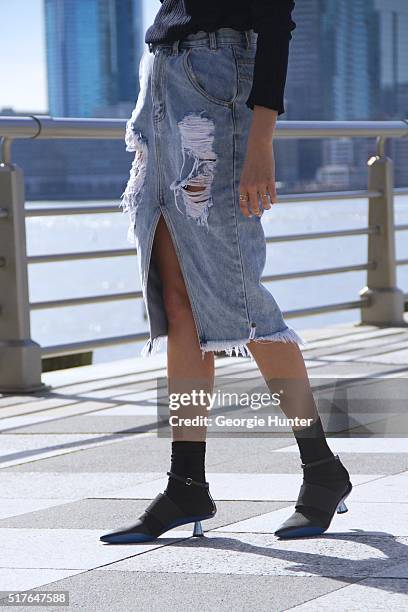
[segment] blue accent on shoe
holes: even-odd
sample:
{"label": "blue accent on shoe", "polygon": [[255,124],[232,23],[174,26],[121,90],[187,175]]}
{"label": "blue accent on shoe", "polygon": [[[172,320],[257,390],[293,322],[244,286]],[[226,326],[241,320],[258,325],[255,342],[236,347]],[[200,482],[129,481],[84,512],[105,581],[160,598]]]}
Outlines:
{"label": "blue accent on shoe", "polygon": [[[335,513],[342,514],[348,511],[345,501],[351,492],[353,487],[351,481],[349,480],[346,490],[339,499],[336,493],[323,485],[310,483],[304,478],[295,507],[295,513],[290,517],[273,534],[280,538],[285,539],[300,537],[304,537],[323,534],[329,528]],[[322,520],[318,514],[314,520],[312,514],[313,507],[328,514],[328,520]],[[336,455],[331,459],[324,460],[306,465],[302,464],[304,469],[333,460],[340,462],[340,458]],[[301,507],[309,508],[309,513],[303,514],[303,517],[299,517],[302,513]]]}
{"label": "blue accent on shoe", "polygon": [[112,544],[142,543],[151,541],[157,538],[150,536],[146,534],[138,533],[134,534],[107,534],[100,537],[100,541],[105,542]]}
{"label": "blue accent on shoe", "polygon": [[292,529],[286,534],[284,532],[281,534],[276,533],[280,539],[288,539],[300,537],[305,537],[309,536],[320,535],[326,531],[326,529],[319,527],[302,527],[304,528]]}
{"label": "blue accent on shoe", "polygon": [[[156,540],[159,536],[176,527],[187,524],[194,523],[193,537],[203,536],[201,525],[201,521],[213,518],[214,515],[190,517],[184,517],[169,524],[164,531],[163,531],[157,536],[151,536],[147,534],[137,533],[118,533],[106,534],[100,537],[100,541],[115,544],[140,543],[150,542]],[[201,533],[198,532],[201,527]]]}

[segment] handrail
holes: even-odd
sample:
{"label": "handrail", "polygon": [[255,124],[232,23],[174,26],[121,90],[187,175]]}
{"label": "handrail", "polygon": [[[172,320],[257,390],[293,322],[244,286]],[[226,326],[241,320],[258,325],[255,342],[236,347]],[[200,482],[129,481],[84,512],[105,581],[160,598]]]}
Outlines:
{"label": "handrail", "polygon": [[[27,264],[33,264],[58,263],[59,262],[120,257],[135,256],[137,251],[133,248],[126,248],[122,249],[117,249],[93,251],[81,251],[69,253],[63,253],[44,255],[27,256]],[[362,228],[341,230],[337,230],[322,232],[313,232],[309,234],[291,234],[275,236],[266,236],[266,244],[274,243],[323,239],[338,237],[379,234],[379,227],[370,227],[368,228]],[[396,231],[408,229],[408,225],[395,226]],[[2,261],[0,257],[0,266]]]}
{"label": "handrail", "polygon": [[4,116],[0,117],[0,136],[9,139],[87,139],[118,139],[123,138],[127,120],[121,119],[97,118],[75,118],[53,117],[46,115],[30,115],[28,116]]}
{"label": "handrail", "polygon": [[[48,357],[65,355],[75,352],[85,352],[94,349],[112,346],[118,344],[124,344],[144,341],[149,338],[149,334],[145,332],[137,334],[120,336],[67,343],[54,346],[47,346],[42,348],[42,355]],[[361,304],[369,304],[369,299],[365,298],[361,300],[330,304],[315,307],[311,307],[283,312],[284,317],[288,319],[315,314],[321,314],[351,309],[361,308]]]}
{"label": "handrail", "polygon": [[[148,338],[147,332],[41,347],[31,340],[30,323],[30,312],[53,308],[69,307],[123,300],[142,299],[142,290],[33,302],[29,303],[27,273],[28,265],[108,258],[136,256],[136,248],[107,249],[26,256],[25,223],[27,218],[57,216],[107,214],[123,212],[118,202],[107,203],[47,205],[31,204],[26,207],[24,200],[24,176],[20,167],[11,165],[11,145],[15,139],[105,139],[124,140],[127,119],[54,118],[47,115],[0,117],[0,170],[2,174],[0,208],[0,243],[7,245],[0,252],[0,293],[3,301],[0,305],[0,355],[5,366],[0,372],[0,391],[11,388],[23,391],[41,388],[41,356],[65,355],[118,344],[140,342]],[[388,138],[408,138],[408,121],[286,121],[278,120],[275,132],[276,138],[300,138],[315,139],[348,137],[377,138],[376,153],[367,161],[368,181],[367,189],[336,191],[307,191],[303,193],[278,193],[278,203],[285,204],[352,202],[359,198],[368,199],[368,222],[366,227],[266,236],[266,244],[347,237],[367,236],[368,254],[366,263],[266,275],[261,278],[264,283],[353,272],[366,272],[366,286],[360,291],[358,300],[307,307],[282,312],[287,319],[353,309],[360,309],[362,323],[374,325],[404,325],[404,302],[408,297],[396,285],[396,267],[408,265],[408,259],[395,259],[395,232],[408,231],[408,224],[394,224],[393,195],[408,195],[408,187],[394,188],[392,160],[385,156],[385,143]]]}
{"label": "handrail", "polygon": [[106,214],[122,212],[119,205],[99,204],[101,205],[90,205],[82,206],[84,205],[76,206],[76,205],[67,207],[65,206],[45,207],[31,207],[25,208],[25,218],[32,217],[60,216],[94,214]]}
{"label": "handrail", "polygon": [[[333,201],[340,200],[353,201],[358,198],[379,198],[383,195],[380,191],[356,190],[346,190],[348,191],[325,192],[309,192],[289,194],[279,194],[278,199],[281,204],[297,204],[306,202]],[[26,217],[62,216],[92,214],[109,214],[123,211],[118,205],[105,204],[93,205],[88,205],[56,206],[50,207],[34,206],[26,207]]]}
{"label": "handrail", "polygon": [[118,249],[94,251],[90,251],[67,253],[63,253],[48,255],[27,256],[27,264],[34,264],[55,263],[59,262],[92,259],[98,259],[116,257],[135,256],[136,253],[135,249],[130,248],[126,249]]}
{"label": "handrail", "polygon": [[[65,138],[106,139],[122,139],[127,120],[121,119],[52,117],[47,115],[16,116],[0,116],[0,136],[10,139],[61,139]],[[284,138],[308,138],[369,137],[408,137],[408,122],[404,120],[384,121],[293,121],[279,120],[276,125],[276,136]]]}
{"label": "handrail", "polygon": [[364,271],[376,268],[376,262],[369,262],[366,264],[360,264],[337,267],[318,269],[296,272],[283,273],[281,274],[266,275],[262,277],[262,282],[272,282],[319,276],[346,273],[360,271]]}
{"label": "handrail", "polygon": [[89,296],[74,298],[70,298],[55,300],[32,302],[30,304],[30,308],[32,311],[62,307],[69,307],[87,304],[103,303],[109,301],[119,301],[131,299],[140,299],[144,296],[141,291],[134,291],[132,292],[126,292],[111,294],[105,294],[93,296]]}
{"label": "handrail", "polygon": [[85,352],[94,349],[112,346],[119,344],[125,344],[139,342],[146,340],[148,338],[148,334],[144,332],[140,333],[120,336],[96,339],[62,344],[54,346],[50,346],[42,347],[42,354],[47,357],[60,356],[80,352]]}

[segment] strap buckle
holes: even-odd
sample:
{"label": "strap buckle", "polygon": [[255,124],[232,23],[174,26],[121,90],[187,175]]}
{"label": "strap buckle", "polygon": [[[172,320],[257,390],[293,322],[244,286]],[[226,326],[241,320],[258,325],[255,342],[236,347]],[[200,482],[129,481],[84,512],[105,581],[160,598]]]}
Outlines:
{"label": "strap buckle", "polygon": [[206,488],[208,489],[209,487],[209,483],[207,482],[199,482],[195,480],[190,477],[186,477],[186,478],[180,476],[169,471],[167,474],[170,478],[173,478],[183,483],[188,486],[193,485],[191,484]]}

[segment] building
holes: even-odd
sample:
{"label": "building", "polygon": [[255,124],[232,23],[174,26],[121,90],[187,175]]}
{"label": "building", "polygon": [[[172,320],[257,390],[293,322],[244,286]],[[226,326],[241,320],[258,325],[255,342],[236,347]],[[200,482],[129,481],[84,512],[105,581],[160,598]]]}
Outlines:
{"label": "building", "polygon": [[[290,50],[287,81],[285,92],[285,119],[292,120],[322,120],[324,116],[324,101],[322,97],[322,85],[323,81],[321,44],[322,26],[322,0],[304,0],[296,2],[293,17],[297,28],[293,31],[290,45]],[[295,140],[290,139],[277,142],[277,168],[280,178],[288,188],[304,188],[304,184],[314,179],[316,170],[321,164],[321,142],[316,140]]]}
{"label": "building", "polygon": [[287,84],[285,93],[286,97],[285,102],[286,111],[285,118],[300,120],[322,120],[323,104],[321,92],[322,88],[322,73],[323,61],[321,49],[322,21],[321,17],[322,11],[321,0],[303,0],[296,3],[293,14],[293,18],[296,23],[296,28],[293,32],[290,47]]}
{"label": "building", "polygon": [[[142,19],[142,3],[138,0],[45,0],[46,32],[49,110],[50,116],[83,117],[130,117],[139,92],[139,64],[144,45],[144,33]],[[122,140],[28,140],[16,141],[13,145],[13,160],[24,169],[27,200],[111,199],[118,202],[127,181],[132,157],[125,149],[124,134]],[[14,115],[13,109],[4,109],[0,114]]]}
{"label": "building", "polygon": [[379,109],[382,114],[382,118],[394,118],[398,116],[405,119],[408,114],[408,2],[404,0],[374,0],[375,5],[379,46],[382,52],[378,54],[377,86],[379,90]]}
{"label": "building", "polygon": [[376,48],[373,0],[336,0],[329,2],[325,2],[322,7],[322,27],[321,50],[323,65],[322,85],[324,89],[325,114],[329,120],[367,120],[371,114],[371,104],[372,84],[371,65],[372,51]]}
{"label": "building", "polygon": [[47,67],[49,106],[51,116],[81,117],[104,116],[128,116],[131,111],[138,94],[138,67],[144,44],[142,4],[139,0],[45,0]]}
{"label": "building", "polygon": [[[294,18],[298,27],[294,30],[291,46],[286,94],[286,118],[293,120],[369,120],[407,118],[408,111],[408,0],[303,0],[295,5]],[[300,185],[307,188],[307,183],[322,179],[326,183],[333,178],[333,166],[341,169],[343,182],[349,175],[351,188],[363,187],[366,182],[366,158],[361,156],[363,152],[376,150],[373,143],[353,139],[347,144],[330,140],[327,144],[317,140],[288,141],[279,143],[279,157],[282,162],[280,177],[285,180],[288,188]],[[396,181],[399,186],[408,182],[408,142],[391,141],[389,151],[395,160]],[[296,162],[296,170],[287,163],[290,159]],[[298,177],[297,183],[293,183],[294,174]],[[342,171],[347,165],[349,173]]]}

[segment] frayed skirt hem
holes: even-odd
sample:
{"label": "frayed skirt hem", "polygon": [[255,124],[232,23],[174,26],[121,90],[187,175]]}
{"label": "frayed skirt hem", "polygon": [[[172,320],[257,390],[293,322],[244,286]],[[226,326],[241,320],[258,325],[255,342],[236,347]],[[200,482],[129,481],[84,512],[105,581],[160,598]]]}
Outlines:
{"label": "frayed skirt hem", "polygon": [[[228,356],[239,356],[248,357],[253,361],[253,357],[247,346],[250,341],[259,342],[276,342],[295,343],[303,346],[307,343],[292,328],[288,327],[284,330],[264,336],[252,337],[244,339],[232,341],[210,341],[199,344],[203,359],[206,352],[224,352]],[[141,357],[147,357],[153,355],[160,351],[167,340],[167,335],[163,335],[148,340],[143,347],[141,351]]]}

